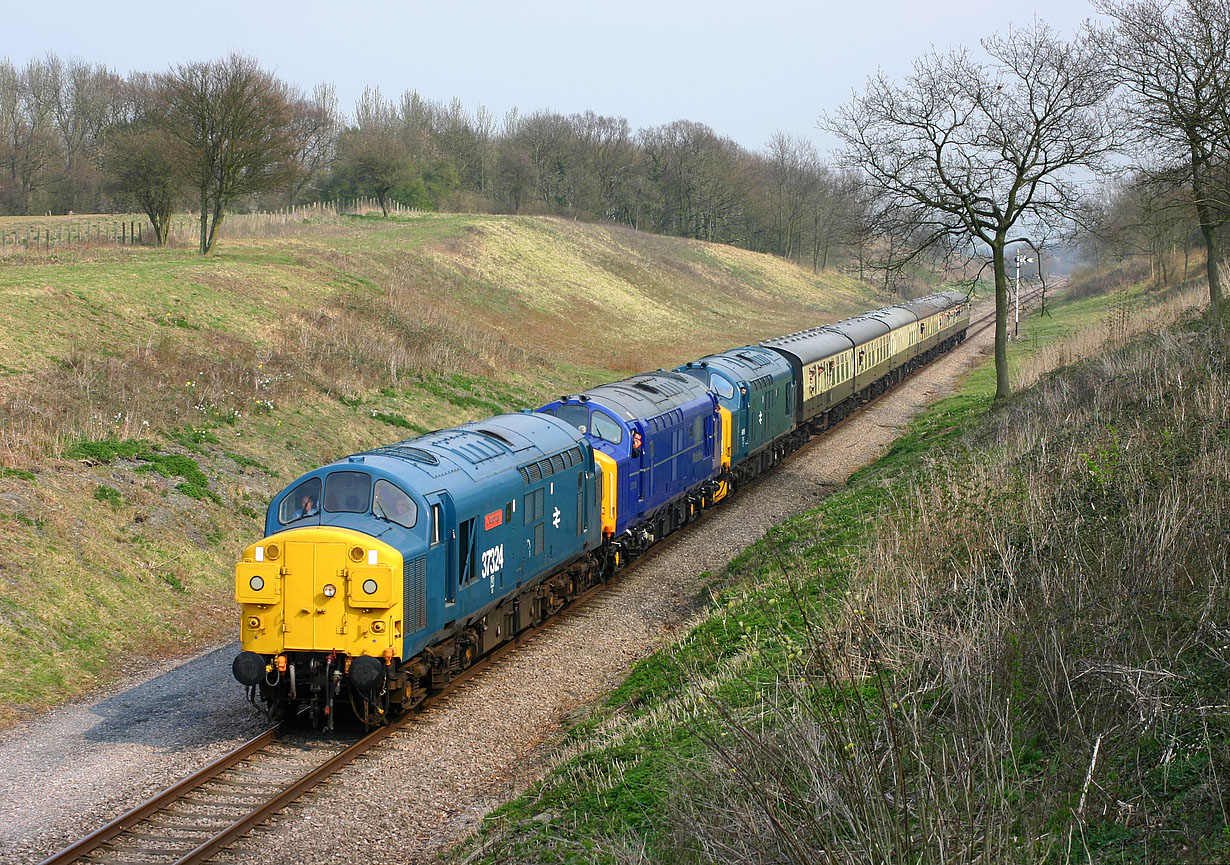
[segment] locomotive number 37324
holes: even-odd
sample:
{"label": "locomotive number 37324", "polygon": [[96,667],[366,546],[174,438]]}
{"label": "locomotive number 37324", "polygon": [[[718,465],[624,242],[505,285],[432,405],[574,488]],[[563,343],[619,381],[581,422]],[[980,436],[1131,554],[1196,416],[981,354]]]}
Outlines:
{"label": "locomotive number 37324", "polygon": [[492,548],[487,550],[482,553],[482,578],[490,580],[494,590],[494,575],[504,567],[504,548],[502,543]]}

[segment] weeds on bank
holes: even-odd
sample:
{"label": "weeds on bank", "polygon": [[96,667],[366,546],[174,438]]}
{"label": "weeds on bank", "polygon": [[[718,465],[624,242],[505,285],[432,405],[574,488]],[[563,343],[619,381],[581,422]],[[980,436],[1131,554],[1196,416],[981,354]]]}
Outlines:
{"label": "weeds on bank", "polygon": [[1055,374],[978,420],[982,408],[968,396],[939,404],[891,454],[812,514],[790,521],[731,565],[736,585],[715,598],[714,612],[680,643],[639,664],[606,706],[576,727],[547,782],[496,814],[470,857],[474,861],[737,862],[1209,862],[1230,859],[1230,592],[1230,336],[1225,325],[1201,322],[1145,339]]}
{"label": "weeds on bank", "polygon": [[666,860],[936,862],[1218,861],[1228,850],[1225,785],[1230,776],[1229,568],[1230,466],[1226,420],[1230,410],[1226,328],[1199,326],[1104,356],[1049,379],[997,413],[960,448],[904,482],[881,516],[847,595],[835,610],[799,602],[812,626],[774,631],[775,639],[802,641],[801,655],[785,664],[749,710],[718,701],[706,725],[693,726],[707,747],[705,757],[681,766],[689,794],[673,799],[662,845]]}
{"label": "weeds on bank", "polygon": [[141,462],[143,469],[153,471],[167,478],[179,477],[183,479],[175,489],[194,499],[210,501],[221,505],[221,498],[209,488],[209,480],[195,460],[185,455],[158,453],[148,441],[104,439],[93,441],[80,441],[67,448],[63,455],[67,458],[87,461],[96,464],[108,464],[118,459]]}

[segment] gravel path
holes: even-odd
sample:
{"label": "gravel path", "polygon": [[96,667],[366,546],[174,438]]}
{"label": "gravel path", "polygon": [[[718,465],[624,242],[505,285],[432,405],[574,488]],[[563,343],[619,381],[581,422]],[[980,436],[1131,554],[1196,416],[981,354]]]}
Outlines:
{"label": "gravel path", "polygon": [[[457,689],[389,741],[251,835],[219,861],[242,863],[324,862],[373,864],[429,861],[475,829],[485,814],[521,792],[539,776],[547,753],[570,718],[617,685],[633,663],[670,639],[695,611],[703,570],[716,573],[735,555],[785,518],[808,509],[855,470],[879,456],[921,408],[951,391],[962,374],[991,349],[992,330],[972,330],[968,341],[786,461],[774,471],[637,563],[581,609],[540,631],[509,656]],[[153,671],[92,702],[68,706],[0,737],[7,764],[0,781],[0,862],[34,863],[263,729],[261,719],[245,702],[228,669],[237,647],[228,645]]]}

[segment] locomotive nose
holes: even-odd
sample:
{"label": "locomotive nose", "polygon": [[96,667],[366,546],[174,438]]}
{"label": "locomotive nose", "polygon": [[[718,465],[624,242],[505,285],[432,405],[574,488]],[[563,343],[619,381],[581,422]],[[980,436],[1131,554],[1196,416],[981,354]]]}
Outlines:
{"label": "locomotive nose", "polygon": [[252,686],[258,684],[264,677],[266,665],[266,661],[264,657],[254,652],[248,651],[243,651],[234,660],[232,666],[232,672],[237,681],[246,686]]}

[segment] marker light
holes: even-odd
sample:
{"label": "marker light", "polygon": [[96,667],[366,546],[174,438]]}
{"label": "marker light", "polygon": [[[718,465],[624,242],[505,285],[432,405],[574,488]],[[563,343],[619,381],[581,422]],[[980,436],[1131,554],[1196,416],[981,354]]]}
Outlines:
{"label": "marker light", "polygon": [[264,547],[258,546],[254,550],[254,557],[256,562],[263,562],[265,558],[265,551]]}
{"label": "marker light", "polygon": [[331,584],[326,584],[323,588],[323,593],[326,597],[331,598],[335,596],[336,592],[336,587]]}
{"label": "marker light", "polygon": [[374,566],[378,564],[377,557],[377,551],[371,548],[368,552],[368,565]]}

